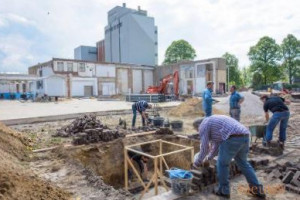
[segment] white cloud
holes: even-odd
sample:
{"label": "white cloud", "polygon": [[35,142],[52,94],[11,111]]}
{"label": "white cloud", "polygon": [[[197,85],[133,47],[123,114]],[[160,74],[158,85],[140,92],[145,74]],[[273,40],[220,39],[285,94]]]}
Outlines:
{"label": "white cloud", "polygon": [[[184,39],[190,42],[197,52],[197,59],[222,56],[227,51],[236,55],[240,60],[242,66],[249,64],[247,53],[250,46],[255,44],[260,38],[266,35],[274,38],[279,44],[287,34],[291,33],[300,38],[300,29],[299,25],[300,17],[298,10],[300,6],[300,1],[296,0],[285,1],[281,0],[253,0],[249,1],[233,0],[148,0],[141,1],[133,0],[126,0],[127,7],[135,8],[139,5],[148,11],[148,15],[153,16],[158,27],[159,61],[163,62],[164,52],[173,40]],[[0,4],[5,6],[0,6],[0,27],[8,26],[11,21],[16,23],[34,27],[42,39],[38,35],[32,38],[18,36],[28,42],[29,48],[22,48],[22,52],[17,55],[5,55],[10,58],[5,58],[1,65],[10,63],[19,64],[22,69],[28,67],[22,64],[22,60],[32,61],[31,65],[53,57],[73,57],[73,49],[81,44],[92,45],[104,37],[104,27],[107,22],[107,12],[115,6],[123,4],[124,0],[101,1],[97,0],[59,0],[47,1],[33,0],[29,1],[21,0],[0,0]],[[22,41],[3,40],[5,47],[17,45]],[[38,50],[39,42],[43,48]]]}

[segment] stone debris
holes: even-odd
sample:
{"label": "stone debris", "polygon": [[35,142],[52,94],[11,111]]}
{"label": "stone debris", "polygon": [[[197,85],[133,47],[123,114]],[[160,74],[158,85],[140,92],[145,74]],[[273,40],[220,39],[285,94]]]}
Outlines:
{"label": "stone debris", "polygon": [[172,135],[175,133],[173,131],[168,128],[161,128],[155,132],[155,134],[160,135]]}
{"label": "stone debris", "polygon": [[280,146],[278,142],[272,141],[269,147],[265,147],[257,144],[252,145],[251,147],[251,151],[255,154],[267,154],[273,156],[279,156],[283,154],[283,150]]}
{"label": "stone debris", "polygon": [[[192,169],[191,171],[193,175],[192,185],[192,189],[197,191],[201,191],[207,187],[208,186],[216,183],[217,182],[216,165],[216,158],[213,165],[213,161],[209,166],[205,167],[201,167],[199,171],[199,169]],[[250,159],[249,162],[253,167],[255,169],[256,169],[261,166],[265,166],[268,165],[269,161],[268,159]],[[230,178],[232,178],[237,175],[241,174],[241,172],[238,168],[234,161],[232,161],[229,166],[230,172]]]}
{"label": "stone debris", "polygon": [[294,192],[298,194],[300,194],[300,170],[299,159],[298,163],[295,163],[287,162],[282,165],[278,164],[271,167],[265,170],[266,173],[269,173],[268,178],[269,179],[277,178],[282,180],[282,181],[285,185],[286,190]]}
{"label": "stone debris", "polygon": [[95,115],[85,115],[76,119],[70,124],[59,129],[54,136],[57,137],[73,137],[73,139],[72,143],[75,145],[80,145],[85,144],[96,143],[102,141],[107,142],[116,139],[120,137],[124,137],[125,135],[124,133],[118,130],[112,130],[107,127],[107,126],[102,124],[100,120],[97,120]]}

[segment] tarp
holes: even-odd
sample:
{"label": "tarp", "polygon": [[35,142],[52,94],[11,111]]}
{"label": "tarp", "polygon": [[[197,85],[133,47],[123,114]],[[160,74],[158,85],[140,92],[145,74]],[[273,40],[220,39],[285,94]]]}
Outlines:
{"label": "tarp", "polygon": [[192,173],[189,171],[181,169],[175,168],[171,168],[170,170],[166,170],[169,174],[170,179],[192,179],[193,177]]}

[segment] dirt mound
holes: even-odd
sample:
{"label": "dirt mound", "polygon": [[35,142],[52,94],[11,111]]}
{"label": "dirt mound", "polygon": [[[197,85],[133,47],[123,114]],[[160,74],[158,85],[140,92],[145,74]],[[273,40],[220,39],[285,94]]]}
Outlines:
{"label": "dirt mound", "polygon": [[[191,98],[182,103],[178,106],[171,109],[168,114],[172,116],[178,117],[191,116],[196,116],[194,115],[200,116],[204,116],[204,113],[202,109],[202,99],[195,98]],[[213,114],[224,114],[223,112],[215,108],[213,108]]]}
{"label": "dirt mound", "polygon": [[26,162],[21,162],[29,159],[29,147],[27,146],[29,142],[17,132],[11,129],[0,123],[0,188],[0,199],[69,199],[70,195],[51,185],[39,179],[34,175],[32,171],[27,170],[24,166],[26,166]]}

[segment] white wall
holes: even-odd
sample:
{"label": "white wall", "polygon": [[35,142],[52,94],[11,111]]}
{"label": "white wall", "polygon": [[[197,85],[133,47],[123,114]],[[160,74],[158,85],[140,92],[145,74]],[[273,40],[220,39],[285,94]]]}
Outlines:
{"label": "white wall", "polygon": [[66,92],[66,85],[65,78],[63,77],[54,76],[50,76],[50,77],[43,79],[44,83],[44,93],[48,95],[49,96],[65,96]]}
{"label": "white wall", "polygon": [[[42,69],[42,76],[45,77],[49,76],[54,74],[52,67],[48,66],[46,67],[42,67],[41,71]],[[39,77],[39,71],[38,69],[37,74]]]}
{"label": "white wall", "polygon": [[105,83],[102,83],[102,94],[105,95],[114,95],[115,93],[115,83],[113,82],[109,82]]}
{"label": "white wall", "polygon": [[70,80],[72,81],[71,96],[75,96],[73,97],[80,96],[84,96],[84,86],[93,86],[93,95],[96,96],[98,95],[97,79],[95,78],[74,78],[74,77]]}
{"label": "white wall", "polygon": [[144,88],[145,92],[147,90],[149,86],[153,86],[154,85],[153,78],[153,71],[151,70],[144,70]]}
{"label": "white wall", "polygon": [[128,70],[126,69],[118,69],[117,72],[117,77],[118,75],[117,82],[117,86],[118,84],[117,88],[119,89],[118,93],[124,94],[128,93]]}
{"label": "white wall", "polygon": [[133,82],[133,93],[137,93],[138,94],[143,90],[142,87],[142,70],[132,70],[133,74],[133,78],[132,76]]}
{"label": "white wall", "polygon": [[111,65],[96,65],[96,76],[99,77],[116,77],[116,67]]}

